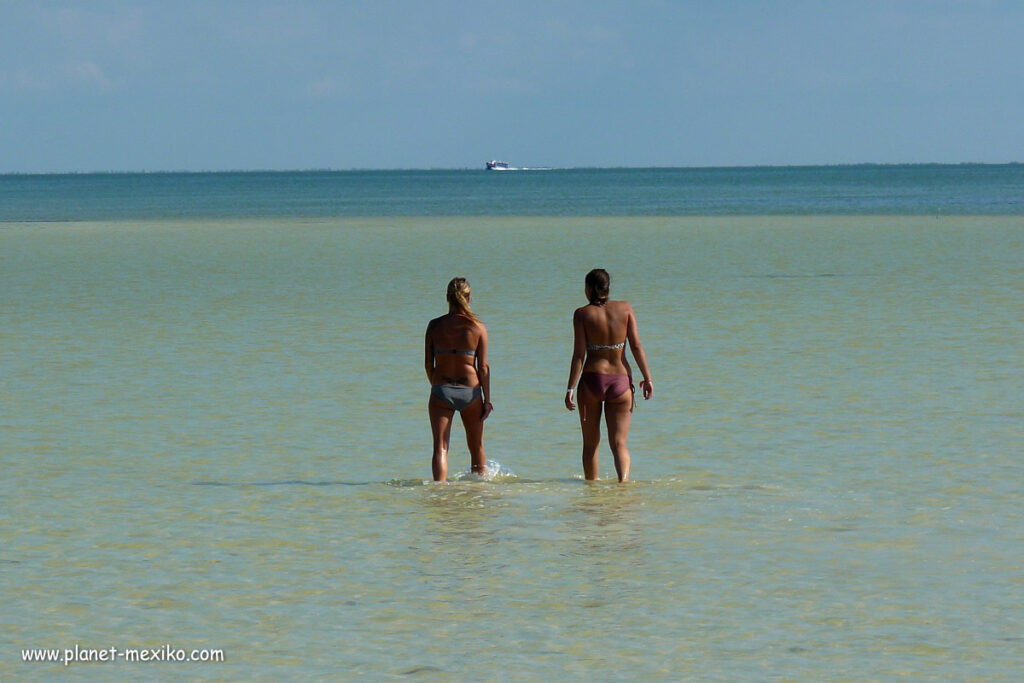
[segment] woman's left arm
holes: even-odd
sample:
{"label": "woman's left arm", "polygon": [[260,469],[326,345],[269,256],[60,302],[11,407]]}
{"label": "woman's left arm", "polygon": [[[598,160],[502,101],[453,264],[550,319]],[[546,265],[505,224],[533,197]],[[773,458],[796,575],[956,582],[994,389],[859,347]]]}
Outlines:
{"label": "woman's left arm", "polygon": [[632,354],[644,378],[641,382],[641,387],[645,400],[649,400],[653,394],[653,382],[644,349],[638,334],[638,327],[635,314],[630,305],[627,327],[627,336]]}
{"label": "woman's left arm", "polygon": [[490,369],[487,355],[488,349],[488,334],[485,326],[481,324],[481,333],[476,350],[476,355],[477,371],[483,394],[482,397],[484,404],[484,408],[481,419],[485,421],[493,410],[493,405],[491,402]]}

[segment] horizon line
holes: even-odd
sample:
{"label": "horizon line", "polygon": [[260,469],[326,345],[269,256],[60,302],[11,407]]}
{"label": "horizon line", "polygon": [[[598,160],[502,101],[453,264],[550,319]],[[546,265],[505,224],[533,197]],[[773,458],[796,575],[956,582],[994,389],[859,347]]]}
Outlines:
{"label": "horizon line", "polygon": [[[233,168],[197,170],[193,169],[121,170],[6,171],[0,171],[0,176],[123,175],[194,175],[217,174],[333,173],[388,172],[479,171],[487,172],[486,168],[475,166],[457,166],[447,167],[435,166],[431,167],[355,167],[343,168],[321,167],[295,168]],[[585,170],[716,170],[749,169],[849,168],[864,167],[890,167],[909,166],[913,167],[970,166],[1015,166],[1024,163],[1020,161],[987,162],[962,161],[958,162],[860,162],[805,164],[706,165],[680,166],[667,165],[567,166],[523,166],[508,170],[562,171]]]}

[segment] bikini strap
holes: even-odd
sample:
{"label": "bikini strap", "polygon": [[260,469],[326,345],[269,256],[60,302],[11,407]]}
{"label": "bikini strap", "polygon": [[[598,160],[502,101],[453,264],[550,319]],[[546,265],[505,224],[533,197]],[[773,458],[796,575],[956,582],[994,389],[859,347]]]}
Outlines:
{"label": "bikini strap", "polygon": [[446,349],[434,348],[434,355],[443,354],[456,354],[470,356],[476,356],[476,350],[474,349],[465,350],[453,349]]}

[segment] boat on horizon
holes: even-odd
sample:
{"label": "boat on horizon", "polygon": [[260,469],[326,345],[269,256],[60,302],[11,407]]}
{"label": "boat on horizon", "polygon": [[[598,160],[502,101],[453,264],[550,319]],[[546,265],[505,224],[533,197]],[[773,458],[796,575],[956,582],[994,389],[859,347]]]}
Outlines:
{"label": "boat on horizon", "polygon": [[510,170],[510,166],[506,161],[491,160],[486,162],[486,170]]}

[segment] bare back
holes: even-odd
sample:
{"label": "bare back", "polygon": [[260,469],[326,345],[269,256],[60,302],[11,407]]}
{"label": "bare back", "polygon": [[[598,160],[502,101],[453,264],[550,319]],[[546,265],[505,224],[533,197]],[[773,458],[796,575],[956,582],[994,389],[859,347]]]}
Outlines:
{"label": "bare back", "polygon": [[625,343],[627,339],[632,345],[636,337],[636,325],[631,305],[625,301],[609,301],[602,305],[591,304],[577,309],[574,316],[574,323],[577,328],[576,343],[585,347],[586,357],[583,367],[584,371],[605,374],[629,374],[630,370],[625,358]]}
{"label": "bare back", "polygon": [[425,342],[425,369],[432,385],[455,382],[468,386],[476,386],[480,384],[478,368],[486,367],[486,329],[484,325],[463,315],[451,313],[432,320],[428,325]]}

